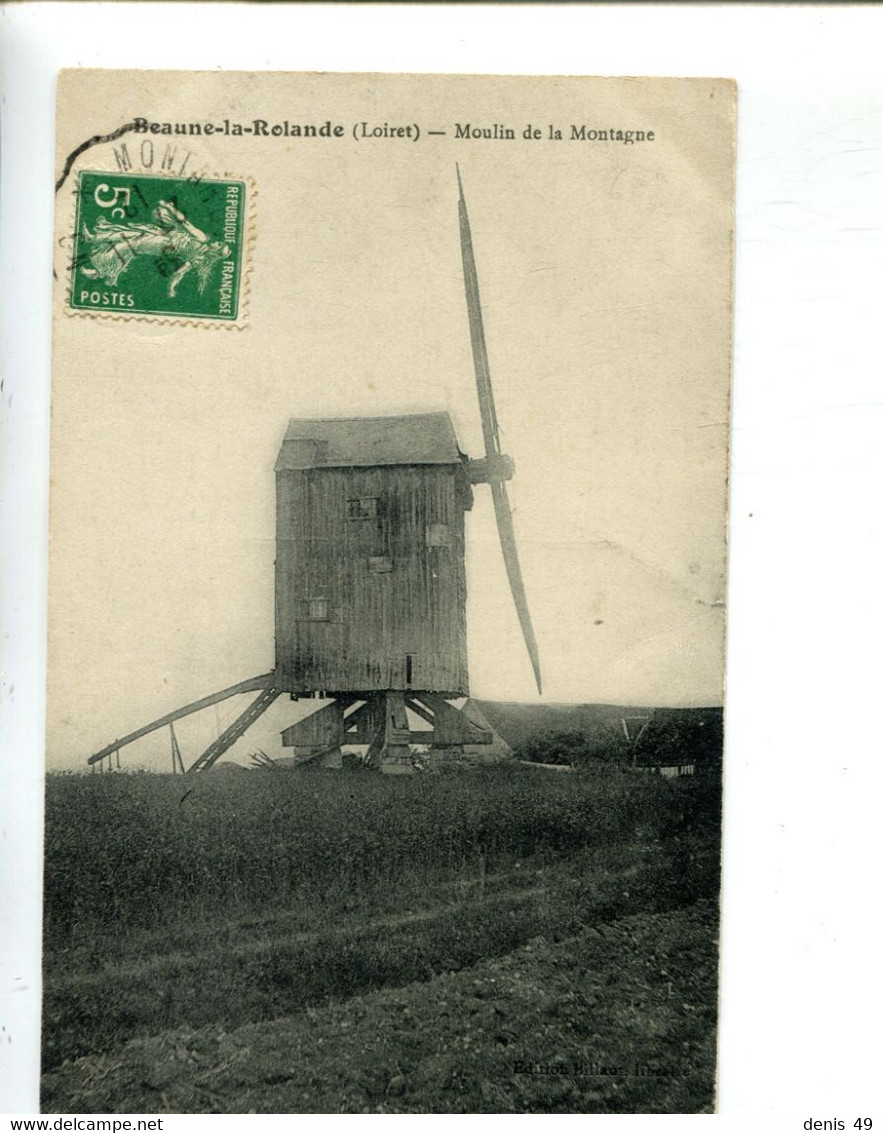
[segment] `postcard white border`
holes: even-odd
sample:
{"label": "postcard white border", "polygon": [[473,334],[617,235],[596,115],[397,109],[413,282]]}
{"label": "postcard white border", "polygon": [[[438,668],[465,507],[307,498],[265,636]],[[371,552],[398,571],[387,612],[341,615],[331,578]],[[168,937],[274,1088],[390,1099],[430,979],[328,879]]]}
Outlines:
{"label": "postcard white border", "polygon": [[875,839],[880,781],[875,711],[879,697],[881,412],[878,299],[883,233],[883,92],[878,70],[883,12],[876,6],[515,5],[511,6],[44,4],[0,8],[2,107],[3,578],[2,701],[3,851],[0,920],[4,927],[0,990],[4,1033],[0,1042],[0,1104],[6,1113],[36,1112],[34,1030],[38,1013],[41,770],[48,494],[49,356],[54,74],[62,66],[734,76],[739,84],[736,318],[727,730],[721,1120],[798,1131],[806,1119],[871,1117],[880,1093],[873,995],[879,987],[875,923],[879,853]]}

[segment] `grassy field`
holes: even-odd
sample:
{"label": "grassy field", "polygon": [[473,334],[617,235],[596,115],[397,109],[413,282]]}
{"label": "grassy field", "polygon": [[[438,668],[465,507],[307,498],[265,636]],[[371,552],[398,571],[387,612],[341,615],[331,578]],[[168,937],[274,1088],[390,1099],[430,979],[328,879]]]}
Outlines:
{"label": "grassy field", "polygon": [[210,774],[192,780],[154,775],[53,776],[48,783],[44,1011],[44,1111],[54,1112],[702,1112],[713,1104],[720,782],[704,777],[670,781],[609,766],[554,776],[508,764],[462,773],[401,779],[320,771]]}

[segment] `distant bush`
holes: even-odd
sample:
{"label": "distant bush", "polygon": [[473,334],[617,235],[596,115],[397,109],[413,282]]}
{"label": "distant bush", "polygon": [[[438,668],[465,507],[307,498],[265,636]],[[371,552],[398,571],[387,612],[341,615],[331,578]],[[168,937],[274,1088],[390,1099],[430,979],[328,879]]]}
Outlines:
{"label": "distant bush", "polygon": [[531,762],[582,767],[599,763],[620,763],[627,762],[631,748],[622,733],[601,724],[578,729],[552,732],[526,740],[516,751],[518,758]]}
{"label": "distant bush", "polygon": [[633,763],[654,766],[693,764],[699,769],[720,769],[723,741],[722,712],[711,709],[657,709],[634,743],[612,724],[596,723],[573,729],[553,731],[526,739],[516,749],[517,758],[531,762],[586,768],[603,764],[629,766]]}
{"label": "distant bush", "polygon": [[698,768],[720,768],[723,745],[723,720],[721,710],[657,710],[635,745],[636,762],[640,764],[661,765],[693,764]]}

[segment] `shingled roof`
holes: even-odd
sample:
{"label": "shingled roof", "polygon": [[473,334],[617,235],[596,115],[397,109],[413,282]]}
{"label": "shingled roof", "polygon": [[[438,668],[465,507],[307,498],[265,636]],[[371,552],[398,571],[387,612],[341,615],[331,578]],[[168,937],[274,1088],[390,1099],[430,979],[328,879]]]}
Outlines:
{"label": "shingled roof", "polygon": [[277,471],[332,467],[427,464],[459,464],[462,458],[449,414],[443,412],[403,416],[367,418],[343,418],[290,421],[275,467]]}

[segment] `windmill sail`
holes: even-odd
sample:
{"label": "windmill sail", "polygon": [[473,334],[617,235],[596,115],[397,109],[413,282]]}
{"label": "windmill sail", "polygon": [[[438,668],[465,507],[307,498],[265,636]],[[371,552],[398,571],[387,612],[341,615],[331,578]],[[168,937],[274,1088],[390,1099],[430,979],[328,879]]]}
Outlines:
{"label": "windmill sail", "polygon": [[499,431],[490,377],[477,274],[472,243],[471,232],[461,178],[457,167],[459,194],[459,213],[462,255],[467,306],[473,357],[486,453],[489,457],[500,453]]}
{"label": "windmill sail", "polygon": [[542,689],[538,648],[532,625],[518,556],[510,505],[503,475],[498,470],[501,464],[494,459],[501,457],[498,425],[489,368],[478,282],[470,227],[461,178],[457,167],[461,243],[466,299],[483,434],[489,473],[489,478],[500,541],[510,587],[539,693]]}
{"label": "windmill sail", "polygon": [[505,482],[492,482],[491,487],[495,512],[509,582],[536,681],[538,692],[542,694],[542,686],[538,647],[532,626],[515,540],[513,524]]}

